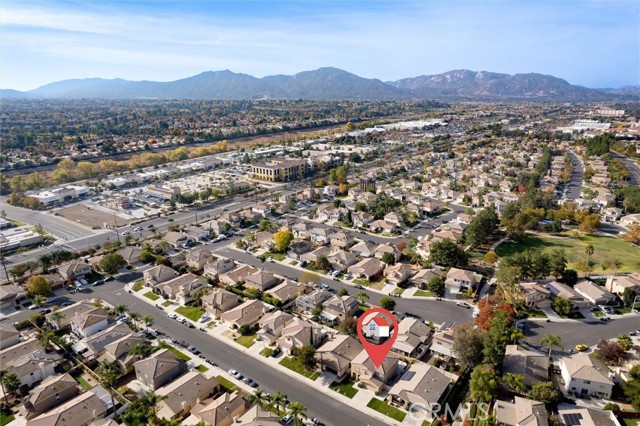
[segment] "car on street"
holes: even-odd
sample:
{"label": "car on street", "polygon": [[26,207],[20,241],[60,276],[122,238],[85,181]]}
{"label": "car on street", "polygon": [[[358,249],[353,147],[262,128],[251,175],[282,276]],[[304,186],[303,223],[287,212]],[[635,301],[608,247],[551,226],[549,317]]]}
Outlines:
{"label": "car on street", "polygon": [[186,320],[183,320],[182,322],[186,327],[191,328],[195,328],[195,326],[190,322]]}
{"label": "car on street", "polygon": [[30,305],[28,309],[31,310],[35,310],[40,308],[42,306],[38,304],[33,304],[31,305]]}
{"label": "car on street", "polygon": [[59,306],[64,307],[69,306],[73,304],[74,303],[70,301],[66,301],[60,304],[62,305]]}
{"label": "car on street", "polygon": [[584,344],[579,344],[575,346],[575,349],[578,351],[584,351],[588,349],[588,346]]}
{"label": "car on street", "polygon": [[199,331],[205,332],[209,331],[204,327],[199,327],[199,329],[198,327]]}
{"label": "car on street", "polygon": [[242,381],[243,375],[241,374],[237,371],[233,369],[229,369],[231,370],[228,370],[229,374],[233,376],[235,378]]}
{"label": "car on street", "polygon": [[365,287],[361,286],[363,285],[357,284],[353,286],[357,289],[362,289]]}
{"label": "car on street", "polygon": [[130,231],[126,230],[122,232],[122,235],[125,236],[132,234],[131,233]]}
{"label": "car on street", "polygon": [[251,378],[245,377],[246,378],[242,379],[243,382],[252,387],[256,388],[258,387],[258,383],[254,382]]}
{"label": "car on street", "polygon": [[177,313],[171,312],[167,314],[168,317],[173,319],[177,319],[178,317]]}
{"label": "car on street", "polygon": [[271,357],[276,357],[281,354],[281,349],[279,348],[275,348],[271,353]]}
{"label": "car on street", "polygon": [[161,310],[165,310],[164,309],[160,304],[155,304],[155,307]]}

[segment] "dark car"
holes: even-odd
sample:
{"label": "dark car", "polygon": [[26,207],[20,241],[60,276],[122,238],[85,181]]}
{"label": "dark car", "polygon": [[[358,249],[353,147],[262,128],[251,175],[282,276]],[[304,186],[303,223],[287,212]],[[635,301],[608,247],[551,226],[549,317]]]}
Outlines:
{"label": "dark car", "polygon": [[40,311],[39,310],[40,315],[45,315],[50,313],[53,311],[49,308],[45,309],[44,309]]}
{"label": "dark car", "polygon": [[161,310],[165,310],[164,309],[161,305],[157,304],[155,304],[155,307]]}
{"label": "dark car", "polygon": [[154,228],[154,225],[152,224],[150,224],[146,226],[147,229]]}
{"label": "dark car", "polygon": [[187,321],[185,321],[184,324],[186,326],[189,328],[195,328],[195,326],[194,325]]}
{"label": "dark car", "polygon": [[281,349],[279,348],[275,348],[271,353],[271,357],[276,357],[281,354]]}
{"label": "dark car", "polygon": [[104,284],[105,282],[105,281],[101,279],[102,280],[98,280],[93,283],[92,286],[99,286]]}
{"label": "dark car", "polygon": [[73,304],[74,303],[70,301],[66,301],[60,304],[62,305],[59,306],[64,307],[69,306]]}
{"label": "dark car", "polygon": [[207,332],[208,330],[204,327],[199,327],[198,329],[203,332]]}
{"label": "dark car", "polygon": [[108,282],[114,280],[114,277],[112,276],[108,276],[103,279],[104,282]]}
{"label": "dark car", "polygon": [[206,362],[211,365],[213,366],[217,366],[217,364],[211,359],[206,359]]}

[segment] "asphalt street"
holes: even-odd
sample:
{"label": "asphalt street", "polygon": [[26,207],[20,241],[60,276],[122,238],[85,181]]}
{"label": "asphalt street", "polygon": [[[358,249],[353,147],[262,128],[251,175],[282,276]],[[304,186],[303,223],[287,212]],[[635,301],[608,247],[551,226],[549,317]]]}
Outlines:
{"label": "asphalt street", "polygon": [[581,161],[576,154],[569,150],[568,155],[570,156],[572,164],[572,172],[570,180],[567,185],[566,199],[574,200],[580,197],[581,189],[583,182],[584,167]]}
{"label": "asphalt street", "polygon": [[640,185],[640,166],[633,160],[615,151],[610,151],[612,157],[620,160],[624,163],[626,167],[629,172],[629,183],[635,185]]}

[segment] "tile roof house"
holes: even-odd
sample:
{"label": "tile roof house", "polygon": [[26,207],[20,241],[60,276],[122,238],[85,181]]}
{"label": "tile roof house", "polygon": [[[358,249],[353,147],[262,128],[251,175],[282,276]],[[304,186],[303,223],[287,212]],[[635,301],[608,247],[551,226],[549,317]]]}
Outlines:
{"label": "tile roof house", "polygon": [[219,275],[219,280],[223,283],[227,285],[235,285],[239,283],[244,282],[247,276],[254,273],[258,271],[258,269],[247,265],[242,265],[228,272]]}
{"label": "tile roof house", "polygon": [[422,269],[417,271],[410,280],[411,284],[417,287],[422,289],[426,289],[428,284],[434,278],[443,276],[443,271],[436,269]]}
{"label": "tile roof house", "polygon": [[309,241],[304,240],[300,241],[295,241],[291,243],[287,252],[287,256],[296,260],[300,260],[302,255],[309,252],[313,249],[313,245]]}
{"label": "tile roof house", "polygon": [[464,292],[471,288],[475,289],[482,279],[482,275],[471,271],[453,267],[451,268],[447,274],[445,282],[445,288],[447,293],[453,295]]}
{"label": "tile roof house", "polygon": [[413,271],[411,265],[404,263],[395,263],[397,264],[387,266],[384,271],[384,274],[390,284],[398,285],[402,284],[411,278]]}
{"label": "tile roof house", "polygon": [[77,335],[83,338],[88,338],[110,326],[114,321],[107,311],[101,308],[94,308],[94,309],[81,313],[79,313],[71,318],[70,321],[72,331]]}
{"label": "tile roof house", "polygon": [[101,360],[118,363],[124,371],[127,367],[139,359],[139,357],[134,355],[130,355],[131,350],[137,345],[144,345],[147,341],[145,338],[139,335],[131,333],[131,334],[123,337],[109,344],[104,347],[105,352],[101,358]]}
{"label": "tile roof house", "polygon": [[188,414],[191,410],[199,401],[207,398],[216,392],[220,387],[218,380],[214,377],[207,378],[198,371],[192,370],[181,376],[164,386],[156,389],[156,394],[165,398],[157,404],[158,409],[157,414],[158,418],[176,419],[181,418]]}
{"label": "tile roof house", "polygon": [[365,388],[374,392],[381,392],[398,370],[399,355],[391,352],[387,355],[380,366],[376,367],[366,351],[362,350],[351,362],[351,367],[350,371],[352,379],[357,382],[361,382]]}
{"label": "tile roof house", "polygon": [[258,322],[260,329],[257,333],[258,340],[265,341],[267,345],[272,345],[281,335],[282,331],[289,322],[293,319],[292,315],[282,311],[274,311],[264,315]]}
{"label": "tile roof house", "polygon": [[67,401],[75,396],[79,393],[79,389],[78,384],[73,377],[67,373],[60,375],[56,375],[50,376],[44,379],[41,384],[32,389],[24,399],[20,409],[21,414],[28,420],[38,416]]}
{"label": "tile roof house", "polygon": [[336,381],[340,382],[350,374],[351,362],[362,352],[363,348],[359,341],[350,336],[338,334],[318,348],[315,355],[315,359],[320,365],[322,371],[328,371],[337,375]]}
{"label": "tile roof house", "polygon": [[496,420],[498,425],[513,426],[548,426],[547,413],[544,403],[520,397],[516,395],[513,402],[509,402],[497,400],[494,407],[496,414]]}
{"label": "tile roof house", "polygon": [[572,288],[565,284],[555,281],[545,284],[545,288],[550,291],[553,298],[563,298],[569,300],[575,309],[580,308],[584,308],[590,306],[590,302],[583,297]]}
{"label": "tile roof house", "polygon": [[147,270],[143,272],[143,276],[144,280],[146,286],[150,287],[154,287],[159,284],[163,283],[172,279],[178,276],[178,272],[170,267],[161,264]]}
{"label": "tile roof house", "polygon": [[617,419],[614,411],[610,410],[603,410],[567,404],[558,404],[558,420],[559,426],[618,426],[625,425]]}
{"label": "tile roof house", "polygon": [[362,257],[372,257],[375,253],[376,248],[377,250],[377,245],[373,243],[370,243],[366,241],[360,241],[354,245],[350,248],[350,252]]}
{"label": "tile roof house", "polygon": [[245,282],[244,284],[246,288],[253,288],[262,292],[264,292],[274,287],[280,283],[282,280],[271,273],[263,270],[259,270],[245,277]]}
{"label": "tile roof house", "polygon": [[603,289],[605,288],[587,280],[581,280],[574,285],[573,290],[594,305],[605,305],[613,302],[617,299],[615,295]]}
{"label": "tile roof house", "polygon": [[585,396],[589,395],[595,397],[609,399],[611,396],[614,383],[607,368],[600,360],[591,358],[588,354],[576,354],[570,357],[564,357],[560,359],[560,367],[561,373],[564,383],[564,391],[568,394],[573,394]]}
{"label": "tile roof house", "polygon": [[351,273],[359,277],[370,280],[378,275],[384,270],[385,264],[378,259],[374,258],[366,258],[351,266],[347,269],[349,273]]}
{"label": "tile roof house", "polygon": [[307,311],[311,312],[316,309],[321,308],[322,304],[327,300],[332,297],[332,294],[326,291],[318,289],[309,294],[302,294],[296,299],[295,304],[297,309],[302,312]]}
{"label": "tile roof house", "polygon": [[58,273],[66,280],[72,280],[84,277],[92,272],[91,266],[89,264],[82,262],[74,262],[76,261],[68,263],[58,266]]}
{"label": "tile roof house", "polygon": [[240,305],[239,296],[236,294],[221,288],[215,288],[209,293],[205,294],[202,298],[202,305],[206,313],[217,319],[223,313]]}
{"label": "tile roof house", "polygon": [[343,231],[339,231],[330,235],[330,244],[335,247],[346,248],[352,245],[354,241],[353,237],[350,233]]}
{"label": "tile roof house", "polygon": [[144,386],[151,390],[155,390],[163,386],[187,372],[187,366],[185,362],[175,356],[172,352],[167,349],[161,349],[148,358],[136,362],[134,366],[136,377]]}
{"label": "tile roof house", "polygon": [[325,335],[321,327],[320,327],[314,323],[295,317],[282,328],[280,337],[277,338],[276,345],[282,350],[285,355],[291,354],[294,349],[299,348],[305,345],[310,345],[317,347],[323,342]]}
{"label": "tile roof house", "polygon": [[81,354],[84,359],[90,361],[96,360],[105,353],[105,347],[110,344],[124,337],[134,334],[134,331],[125,323],[116,322],[105,329],[83,340],[79,348],[83,350]]}
{"label": "tile roof house", "polygon": [[420,358],[427,351],[428,346],[432,339],[433,333],[428,325],[419,320],[414,318],[406,317],[398,324],[398,334],[392,346],[391,351],[407,357]]}
{"label": "tile roof house", "polygon": [[173,231],[169,231],[164,235],[163,239],[173,246],[175,248],[181,247],[179,246],[188,242],[188,236],[182,233]]}
{"label": "tile roof house", "polygon": [[531,351],[517,345],[507,345],[503,361],[502,368],[503,374],[510,373],[517,374],[523,376],[525,385],[530,386],[534,383],[546,381],[550,378],[548,372],[549,367],[548,354]]}
{"label": "tile roof house", "polygon": [[223,274],[232,270],[237,266],[233,260],[234,259],[226,258],[220,258],[213,260],[213,259],[204,265],[203,270],[203,274],[212,278],[217,278],[221,274]]}
{"label": "tile roof house", "polygon": [[296,282],[291,280],[285,279],[282,283],[266,291],[265,293],[282,302],[285,303],[296,298],[303,290],[303,286]]}
{"label": "tile roof house", "polygon": [[453,335],[453,328],[454,324],[447,323],[443,323],[437,331],[433,334],[432,344],[430,348],[431,352],[439,355],[447,359],[456,358],[455,354],[454,354],[452,349],[454,340]]}
{"label": "tile roof house", "polygon": [[606,290],[610,292],[615,294],[622,295],[625,289],[629,288],[633,290],[640,294],[640,272],[638,272],[625,276],[620,276],[622,275],[608,277],[605,286]]}
{"label": "tile roof house", "polygon": [[329,244],[331,236],[334,232],[331,228],[324,228],[316,227],[311,229],[309,233],[311,241],[317,244],[324,245]]}
{"label": "tile roof house", "polygon": [[86,426],[95,421],[102,418],[106,415],[107,407],[95,392],[87,391],[47,412],[27,421],[25,426]]}
{"label": "tile roof house", "polygon": [[376,249],[374,255],[376,258],[380,259],[387,253],[392,255],[397,263],[400,260],[402,252],[395,244],[387,243],[385,244],[380,244]]}
{"label": "tile roof house", "polygon": [[538,308],[549,307],[551,304],[551,292],[545,288],[543,284],[536,282],[525,282],[519,284],[523,292],[524,297],[526,306],[533,308]]}
{"label": "tile roof house", "polygon": [[453,377],[448,373],[433,366],[422,362],[416,362],[409,367],[398,381],[392,387],[389,391],[386,399],[407,408],[414,404],[419,404],[423,407],[432,407],[444,400],[449,391]]}
{"label": "tile roof house", "polygon": [[229,324],[233,327],[238,328],[244,325],[252,325],[258,322],[258,321],[266,311],[264,304],[259,300],[248,300],[236,307],[223,313],[220,318],[224,322]]}
{"label": "tile roof house", "polygon": [[207,286],[207,281],[203,278],[192,273],[186,273],[158,285],[154,287],[153,292],[169,300],[174,300],[182,304],[186,304],[193,300],[197,292]]}
{"label": "tile roof house", "polygon": [[342,296],[334,295],[322,304],[323,311],[320,315],[330,321],[339,323],[343,322],[346,318],[355,316],[359,308],[359,301],[352,296],[346,295]]}
{"label": "tile roof house", "polygon": [[343,250],[339,250],[328,256],[327,255],[327,259],[331,265],[332,269],[341,271],[345,271],[349,267],[357,262],[357,256],[354,254]]}
{"label": "tile roof house", "polygon": [[187,266],[197,271],[202,270],[205,265],[209,262],[213,261],[214,257],[212,254],[211,250],[205,248],[200,250],[194,251],[189,252],[186,257]]}
{"label": "tile roof house", "polygon": [[125,246],[116,252],[121,255],[128,264],[131,265],[137,264],[140,260],[140,256],[142,251],[140,248],[132,246]]}
{"label": "tile roof house", "polygon": [[210,425],[221,426],[232,426],[236,421],[236,419],[246,412],[248,405],[244,398],[236,391],[231,393],[226,392],[214,399],[207,399],[202,401],[198,401],[191,410],[191,414],[195,416],[198,420]]}
{"label": "tile roof house", "polygon": [[22,386],[31,386],[51,376],[55,373],[54,369],[60,362],[61,356],[54,352],[46,353],[37,338],[34,337],[23,342],[0,351],[0,364],[4,372],[11,372],[15,374],[20,382]]}
{"label": "tile roof house", "polygon": [[0,350],[1,350],[14,345],[20,342],[20,334],[16,328],[12,324],[8,323],[2,323],[0,326]]}

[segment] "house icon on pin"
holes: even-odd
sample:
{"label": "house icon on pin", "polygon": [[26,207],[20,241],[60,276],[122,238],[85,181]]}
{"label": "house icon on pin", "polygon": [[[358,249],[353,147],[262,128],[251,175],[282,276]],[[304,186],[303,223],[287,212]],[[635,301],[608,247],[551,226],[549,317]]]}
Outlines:
{"label": "house icon on pin", "polygon": [[383,317],[377,317],[373,318],[363,325],[363,331],[366,337],[373,338],[384,338],[390,336],[390,326],[388,321]]}

